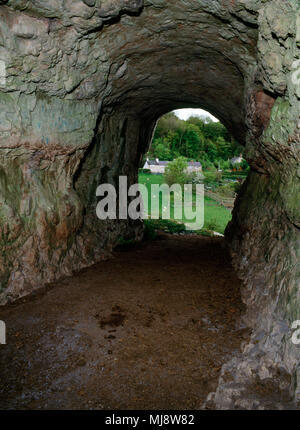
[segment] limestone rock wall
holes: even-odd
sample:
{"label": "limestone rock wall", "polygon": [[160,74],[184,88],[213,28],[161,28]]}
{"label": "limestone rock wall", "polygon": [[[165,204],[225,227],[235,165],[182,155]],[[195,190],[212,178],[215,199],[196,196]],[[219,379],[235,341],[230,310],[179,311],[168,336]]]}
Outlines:
{"label": "limestone rock wall", "polygon": [[0,300],[2,304],[27,294],[43,285],[106,257],[120,237],[141,237],[142,225],[126,221],[99,221],[96,216],[96,187],[104,182],[116,183],[120,174],[128,176],[128,185],[136,181],[139,161],[149,145],[155,124],[161,114],[182,107],[202,107],[217,116],[246,148],[252,172],[237,202],[232,222],[227,231],[235,264],[245,282],[243,297],[249,308],[244,321],[253,328],[252,340],[238,361],[224,367],[218,390],[211,398],[220,407],[258,407],[251,395],[249,380],[259,375],[262,381],[276,380],[277,385],[290,392],[291,401],[299,396],[299,352],[290,342],[290,322],[299,318],[299,212],[298,208],[299,166],[299,64],[300,23],[298,1],[264,0],[167,0],[67,0],[63,2],[56,0],[0,0]]}
{"label": "limestone rock wall", "polygon": [[[300,193],[299,168],[300,118],[299,41],[299,6],[274,1],[267,5],[259,14],[260,34],[258,42],[258,77],[267,96],[261,97],[248,103],[249,129],[246,148],[248,157],[253,169],[238,199],[234,212],[232,221],[226,229],[235,265],[245,283],[243,298],[247,306],[246,323],[254,329],[250,344],[245,346],[243,359],[233,361],[224,367],[215,400],[230,407],[271,407],[266,399],[255,398],[251,384],[259,379],[262,386],[273,385],[273,389],[276,394],[273,399],[280,407],[294,407],[285,403],[288,393],[292,402],[300,406],[300,363],[299,346],[292,344],[292,323],[300,318],[300,250],[299,197]],[[269,111],[266,127],[262,127],[265,115],[258,115],[261,103],[263,112]],[[225,379],[231,369],[235,369],[233,378]],[[238,399],[237,393],[240,387],[242,394]]]}
{"label": "limestone rock wall", "polygon": [[[13,300],[43,285],[106,256],[120,235],[125,235],[120,226],[108,227],[99,223],[95,215],[95,187],[108,179],[114,181],[121,172],[129,176],[129,182],[136,181],[137,167],[141,156],[149,144],[155,123],[160,115],[174,108],[195,105],[205,107],[220,117],[241,142],[245,137],[245,79],[249,80],[254,69],[257,38],[256,10],[259,2],[252,2],[246,9],[243,3],[188,1],[184,8],[175,1],[76,1],[71,2],[43,1],[8,1],[0,7],[0,63],[5,65],[5,79],[0,81],[0,106],[1,224],[0,295],[2,303]],[[125,234],[140,235],[141,228],[135,226]]]}

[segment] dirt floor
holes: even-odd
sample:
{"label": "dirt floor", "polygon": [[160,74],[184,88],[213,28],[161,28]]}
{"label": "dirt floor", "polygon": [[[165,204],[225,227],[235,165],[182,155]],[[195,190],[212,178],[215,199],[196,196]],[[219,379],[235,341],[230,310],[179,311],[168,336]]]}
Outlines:
{"label": "dirt floor", "polygon": [[240,283],[231,267],[229,257],[223,246],[223,239],[215,239],[192,236],[173,236],[162,234],[158,239],[115,251],[113,259],[98,264],[54,285],[45,292],[0,309],[0,319],[7,323],[7,345],[0,345],[0,409],[199,409],[210,391],[214,391],[222,364],[239,351],[241,343],[248,337],[248,332],[241,327],[240,319],[243,309],[240,294]]}

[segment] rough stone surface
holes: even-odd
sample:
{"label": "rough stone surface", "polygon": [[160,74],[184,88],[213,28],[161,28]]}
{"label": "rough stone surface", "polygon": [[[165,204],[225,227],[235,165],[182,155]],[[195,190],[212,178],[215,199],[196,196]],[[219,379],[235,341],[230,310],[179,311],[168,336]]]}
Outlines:
{"label": "rough stone surface", "polygon": [[71,0],[63,2],[56,0],[0,0],[0,59],[6,70],[6,79],[0,78],[0,283],[0,302],[5,303],[31,292],[42,285],[105,258],[121,236],[140,238],[142,225],[125,221],[101,222],[95,217],[96,187],[103,182],[116,183],[119,174],[128,175],[129,184],[135,182],[140,159],[149,144],[156,121],[164,112],[183,107],[202,107],[217,116],[245,147],[252,171],[238,199],[232,222],[227,230],[234,261],[245,282],[243,296],[248,308],[244,321],[253,328],[252,341],[238,361],[224,366],[218,390],[211,398],[219,407],[252,408],[267,407],[267,402],[253,399],[251,387],[255,381],[278,380],[279,390],[288,391],[292,401],[300,403],[299,351],[290,339],[291,322],[300,318],[299,266],[300,224],[299,190],[300,76],[300,22],[298,1],[266,0],[167,0]]}

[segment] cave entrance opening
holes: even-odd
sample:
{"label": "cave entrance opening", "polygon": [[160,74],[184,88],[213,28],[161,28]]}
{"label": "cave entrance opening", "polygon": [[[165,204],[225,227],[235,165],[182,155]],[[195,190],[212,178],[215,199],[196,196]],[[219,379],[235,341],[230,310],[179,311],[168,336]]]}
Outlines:
{"label": "cave entrance opening", "polygon": [[[182,232],[186,226],[186,230],[200,230],[205,234],[223,235],[228,222],[230,221],[235,199],[248,174],[249,166],[244,157],[244,148],[218,119],[206,110],[187,108],[168,112],[160,117],[157,123],[149,146],[140,162],[139,177],[140,185],[147,187],[147,207],[150,219],[152,217],[150,196],[157,194],[157,187],[163,187],[167,185],[171,188],[180,185],[184,191],[178,204],[175,194],[171,196],[170,202],[171,208],[167,210],[163,192],[160,197],[159,218],[156,222],[147,220],[146,224],[165,229],[170,232]],[[199,222],[191,225],[184,209],[177,216],[176,208],[188,198],[186,194],[188,186],[192,186],[193,194],[190,199],[194,208],[193,216],[200,218],[196,206],[202,204],[203,215],[201,229]],[[197,199],[202,191],[203,202]],[[182,185],[183,181],[187,185]]]}

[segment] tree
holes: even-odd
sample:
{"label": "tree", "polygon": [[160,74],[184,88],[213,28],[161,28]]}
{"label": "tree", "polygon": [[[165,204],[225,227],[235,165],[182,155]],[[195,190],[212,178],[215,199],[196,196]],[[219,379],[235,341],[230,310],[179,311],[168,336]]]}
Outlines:
{"label": "tree", "polygon": [[232,144],[224,139],[223,137],[219,136],[216,141],[216,145],[218,150],[218,154],[219,156],[222,160],[226,160],[232,157]]}
{"label": "tree", "polygon": [[200,130],[196,125],[192,124],[188,124],[183,140],[185,148],[185,154],[187,158],[192,159],[198,159],[200,151],[204,148],[204,138]]}
{"label": "tree", "polygon": [[157,125],[151,147],[147,156],[150,158],[158,158],[162,160],[172,160],[181,157],[185,157],[189,160],[197,161],[201,161],[203,167],[207,164],[209,165],[214,164],[219,165],[223,161],[227,161],[243,152],[243,148],[229,133],[222,123],[218,122],[213,122],[210,117],[200,116],[196,116],[190,117],[187,121],[181,120],[172,112],[161,117]]}
{"label": "tree", "polygon": [[168,138],[157,138],[153,143],[148,155],[151,157],[156,158],[163,160],[172,160],[172,157],[170,148],[170,144],[167,139]]}
{"label": "tree", "polygon": [[211,140],[207,140],[205,146],[205,150],[208,156],[209,160],[213,162],[217,157],[218,153],[217,147],[216,146]]}
{"label": "tree", "polygon": [[178,184],[182,186],[186,183],[187,175],[187,170],[188,164],[186,158],[182,157],[180,157],[169,163],[165,170],[164,178],[166,183],[170,186],[174,184]]}

